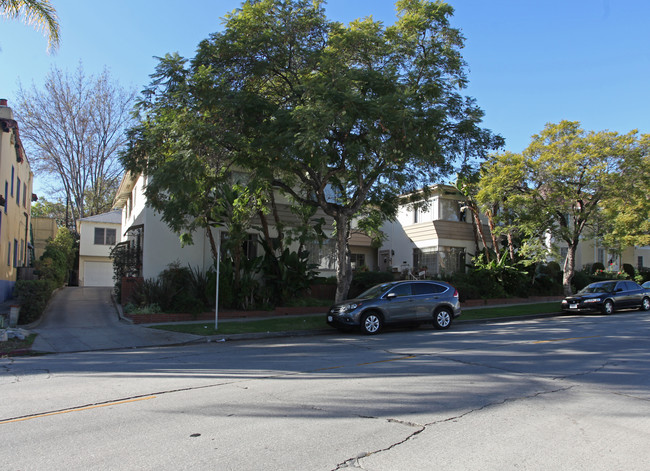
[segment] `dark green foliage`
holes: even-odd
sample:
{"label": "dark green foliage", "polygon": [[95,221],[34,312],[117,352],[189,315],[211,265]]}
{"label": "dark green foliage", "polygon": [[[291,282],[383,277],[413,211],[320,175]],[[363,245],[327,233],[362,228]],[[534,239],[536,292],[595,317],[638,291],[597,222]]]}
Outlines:
{"label": "dark green foliage", "polygon": [[[397,212],[397,194],[424,188],[455,170],[455,164],[470,162],[503,145],[503,139],[480,127],[483,114],[473,99],[463,94],[468,79],[461,53],[464,40],[460,31],[449,25],[453,9],[445,3],[419,0],[397,2],[397,19],[390,27],[369,17],[346,25],[327,19],[323,3],[309,0],[249,0],[227,17],[221,30],[200,43],[192,61],[173,54],[162,58],[139,105],[140,123],[128,133],[130,143],[122,161],[127,170],[154,177],[147,188],[148,200],[174,230],[192,232],[193,228],[233,223],[223,216],[222,200],[214,194],[226,179],[225,170],[234,166],[290,196],[294,202],[306,207],[318,207],[337,223],[338,298],[342,299],[349,289],[352,271],[347,255],[350,226],[354,219],[376,239],[381,222]],[[234,257],[237,304],[251,305],[252,279],[239,286],[240,257]]]}
{"label": "dark green foliage", "polygon": [[650,269],[644,267],[639,270],[639,274],[641,282],[642,283],[648,281],[650,281]]}
{"label": "dark green foliage", "polygon": [[481,299],[483,298],[478,287],[471,283],[465,280],[450,280],[450,283],[458,290],[460,302],[464,302],[471,299]]}
{"label": "dark green foliage", "polygon": [[635,276],[635,271],[634,267],[630,264],[626,264],[623,264],[622,268],[624,272],[628,275],[629,278],[633,280]]}
{"label": "dark green foliage", "polygon": [[48,241],[44,253],[36,264],[36,271],[40,280],[17,280],[14,290],[14,295],[21,307],[19,323],[26,324],[34,321],[41,316],[54,289],[63,286],[67,279],[78,249],[77,242],[68,229],[60,228],[53,240]]}
{"label": "dark green foliage", "polygon": [[215,276],[211,274],[210,270],[204,273],[198,267],[195,269],[188,267],[190,271],[190,282],[192,287],[192,291],[203,306],[214,306],[215,294],[214,295],[215,285]]}
{"label": "dark green foliage", "polygon": [[591,265],[591,272],[592,274],[597,272],[598,271],[604,271],[605,269],[604,264],[603,264],[599,262],[595,262],[595,263]]}
{"label": "dark green foliage", "polygon": [[381,271],[369,271],[365,272],[356,272],[353,277],[350,289],[349,297],[353,298],[375,285],[386,282],[393,281],[395,278],[391,272]]}
{"label": "dark green foliage", "polygon": [[13,296],[21,306],[20,310],[18,323],[22,325],[28,324],[40,318],[50,298],[55,287],[54,283],[50,280],[41,279],[39,280],[18,280],[15,285]]}
{"label": "dark green foliage", "polygon": [[[592,282],[591,274],[588,271],[582,270],[575,273],[572,282],[573,292],[577,292]],[[592,268],[593,270],[593,265]]]}
{"label": "dark green foliage", "polygon": [[204,291],[200,293],[197,291],[196,274],[190,267],[181,267],[177,263],[169,265],[156,279],[148,279],[139,284],[132,294],[132,301],[135,306],[140,308],[156,304],[160,307],[163,312],[186,312],[195,313],[205,311],[208,307],[204,301],[206,298],[205,285],[201,285]]}
{"label": "dark green foliage", "polygon": [[234,283],[233,267],[231,262],[221,260],[219,268],[219,308],[234,308],[235,304]]}
{"label": "dark green foliage", "polygon": [[560,265],[554,261],[546,263],[540,263],[535,266],[533,275],[534,277],[532,285],[530,287],[530,293],[534,295],[557,295],[562,293],[562,271]]}
{"label": "dark green foliage", "polygon": [[53,240],[48,241],[43,254],[36,267],[40,278],[52,281],[57,287],[62,286],[68,278],[68,273],[72,269],[78,247],[74,237],[67,228],[60,228]]}
{"label": "dark green foliage", "polygon": [[268,294],[269,302],[273,305],[285,305],[287,301],[304,296],[310,285],[315,278],[317,265],[313,264],[308,261],[309,252],[305,251],[298,252],[285,249],[278,257],[265,246],[265,253],[262,263],[262,271],[264,274],[264,285]]}
{"label": "dark green foliage", "polygon": [[119,243],[111,249],[110,257],[113,261],[113,278],[118,297],[119,299],[121,296],[121,280],[125,277],[134,277],[138,276],[141,265],[141,261],[140,256],[141,252],[140,247],[126,243]]}

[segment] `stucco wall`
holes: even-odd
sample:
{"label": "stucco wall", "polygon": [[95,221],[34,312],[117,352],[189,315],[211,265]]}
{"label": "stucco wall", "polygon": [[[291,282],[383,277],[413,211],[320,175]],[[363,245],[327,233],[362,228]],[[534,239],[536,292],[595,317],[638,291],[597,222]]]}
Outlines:
{"label": "stucco wall", "polygon": [[[0,207],[0,277],[2,281],[0,288],[0,301],[4,301],[11,294],[16,278],[16,267],[24,266],[29,263],[27,245],[29,241],[29,222],[31,210],[31,201],[33,177],[26,155],[17,154],[16,144],[17,140],[13,129],[9,128],[7,133],[0,128],[0,193],[6,201],[5,205]],[[15,125],[11,109],[0,105],[0,118],[8,125]]]}

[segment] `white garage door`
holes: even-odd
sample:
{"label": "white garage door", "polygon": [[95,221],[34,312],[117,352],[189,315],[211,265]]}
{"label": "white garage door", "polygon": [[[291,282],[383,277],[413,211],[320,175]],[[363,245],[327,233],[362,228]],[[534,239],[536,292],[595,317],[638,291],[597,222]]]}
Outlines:
{"label": "white garage door", "polygon": [[86,261],[84,264],[84,286],[114,286],[113,277],[113,266],[112,262],[92,262]]}

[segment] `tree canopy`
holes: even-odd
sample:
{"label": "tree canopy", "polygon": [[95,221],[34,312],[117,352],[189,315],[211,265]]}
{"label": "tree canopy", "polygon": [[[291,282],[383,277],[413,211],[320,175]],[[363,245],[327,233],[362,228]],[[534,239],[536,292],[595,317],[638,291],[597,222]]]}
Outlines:
{"label": "tree canopy", "polygon": [[601,236],[603,227],[611,227],[617,219],[613,214],[613,208],[621,204],[623,195],[637,195],[640,199],[634,203],[635,219],[648,221],[647,196],[638,191],[640,179],[634,173],[645,161],[647,178],[647,156],[641,157],[641,147],[636,131],[623,135],[608,131],[584,131],[578,122],[564,121],[557,124],[549,124],[537,135],[533,136],[531,144],[520,154],[505,152],[491,156],[483,167],[478,200],[485,205],[497,205],[501,223],[511,226],[526,236],[543,237],[548,234],[567,245],[568,251],[564,264],[563,286],[568,295],[571,291],[571,280],[574,274],[576,250],[581,239]]}
{"label": "tree canopy", "polygon": [[[473,99],[461,95],[467,81],[462,53],[463,35],[448,22],[454,10],[446,3],[421,0],[401,0],[397,2],[397,22],[389,27],[368,17],[346,25],[327,19],[321,2],[308,0],[250,0],[226,17],[223,32],[215,33],[201,43],[192,62],[171,55],[163,59],[142,104],[146,112],[125,161],[127,167],[146,155],[135,149],[146,149],[148,162],[172,157],[170,152],[164,155],[144,144],[161,129],[175,132],[175,144],[184,147],[174,158],[191,159],[198,155],[218,156],[278,188],[302,205],[319,208],[336,222],[338,299],[344,299],[352,279],[348,243],[352,218],[361,217],[376,223],[395,214],[398,195],[425,188],[451,172],[454,168],[501,146],[502,139],[479,126],[483,115]],[[165,190],[174,193],[173,182]]]}
{"label": "tree canopy", "polygon": [[15,112],[21,124],[22,139],[29,152],[31,164],[36,174],[49,184],[49,195],[71,207],[71,229],[75,230],[75,220],[110,210],[122,171],[118,155],[126,141],[124,131],[131,123],[131,111],[136,93],[124,89],[112,80],[107,70],[98,76],[87,76],[80,65],[73,75],[54,67],[49,73],[41,90],[34,85],[28,89],[19,87],[18,102]]}

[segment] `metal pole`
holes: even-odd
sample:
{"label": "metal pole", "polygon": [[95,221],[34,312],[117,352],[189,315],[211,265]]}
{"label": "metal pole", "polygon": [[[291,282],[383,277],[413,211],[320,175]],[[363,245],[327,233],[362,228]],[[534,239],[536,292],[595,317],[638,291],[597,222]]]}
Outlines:
{"label": "metal pole", "polygon": [[217,256],[216,279],[216,288],[215,311],[215,324],[214,326],[215,332],[218,328],[218,321],[219,299],[219,286],[220,264],[221,240],[220,232],[221,231],[217,230],[218,245]]}

